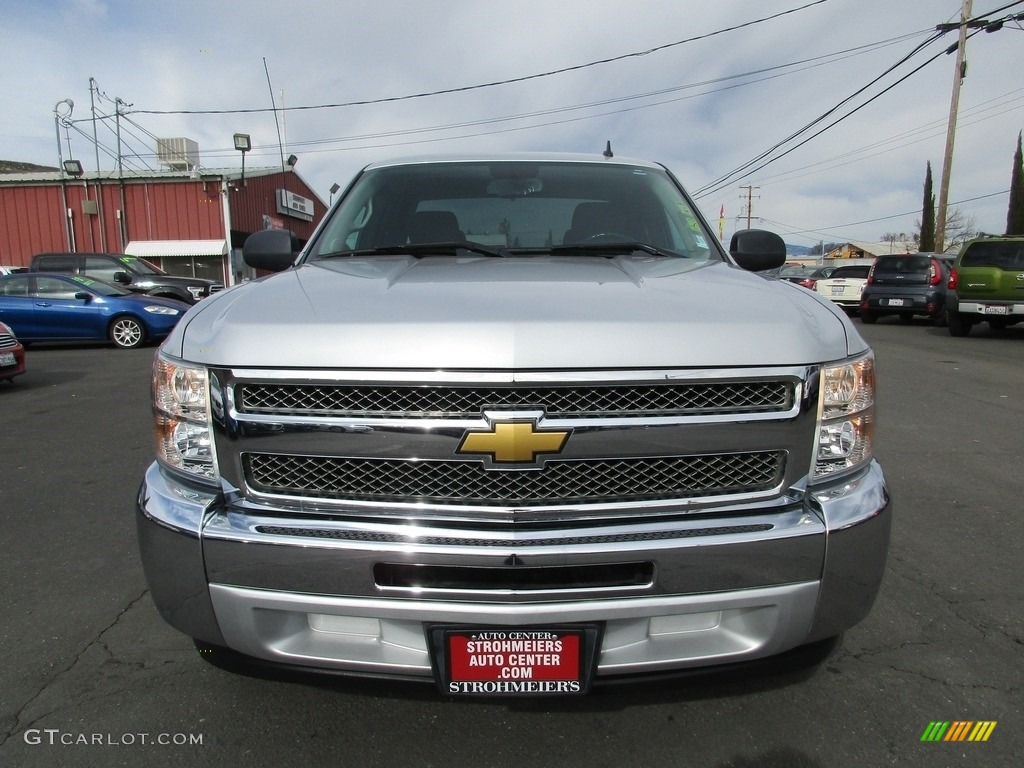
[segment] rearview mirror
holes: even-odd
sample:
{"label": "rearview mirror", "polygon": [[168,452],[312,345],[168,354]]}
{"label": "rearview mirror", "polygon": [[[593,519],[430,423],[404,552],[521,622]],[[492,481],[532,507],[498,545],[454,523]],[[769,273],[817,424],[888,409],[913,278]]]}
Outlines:
{"label": "rearview mirror", "polygon": [[132,283],[131,278],[126,271],[118,271],[113,274],[113,281],[116,283],[124,284],[127,285]]}
{"label": "rearview mirror", "polygon": [[91,302],[93,297],[90,293],[83,291],[75,292],[74,299],[81,300],[87,303]]}

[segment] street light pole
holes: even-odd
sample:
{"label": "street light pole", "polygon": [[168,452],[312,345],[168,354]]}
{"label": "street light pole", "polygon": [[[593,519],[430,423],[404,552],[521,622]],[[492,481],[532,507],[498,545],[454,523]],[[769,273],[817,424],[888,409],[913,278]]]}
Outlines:
{"label": "street light pole", "polygon": [[968,20],[971,16],[972,0],[963,0],[955,67],[942,174],[940,184],[935,230],[935,252],[942,253],[945,249],[945,231],[947,220],[947,209],[950,178],[957,118],[960,87],[965,74],[965,52],[967,36]]}

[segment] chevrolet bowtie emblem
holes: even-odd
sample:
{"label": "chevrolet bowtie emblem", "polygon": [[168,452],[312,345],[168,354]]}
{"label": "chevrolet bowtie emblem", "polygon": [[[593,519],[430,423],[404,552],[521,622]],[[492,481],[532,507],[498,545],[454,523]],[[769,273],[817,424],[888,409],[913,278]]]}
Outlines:
{"label": "chevrolet bowtie emblem", "polygon": [[495,422],[489,431],[471,431],[466,433],[458,449],[459,454],[489,454],[495,463],[534,463],[538,454],[560,452],[564,446],[570,431],[537,431],[535,422],[529,421]]}

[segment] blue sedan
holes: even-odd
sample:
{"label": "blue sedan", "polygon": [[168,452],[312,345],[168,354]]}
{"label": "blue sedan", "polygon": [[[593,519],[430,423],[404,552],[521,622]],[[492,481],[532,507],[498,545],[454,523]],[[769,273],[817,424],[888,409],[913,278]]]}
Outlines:
{"label": "blue sedan", "polygon": [[134,348],[148,341],[159,341],[166,337],[190,306],[180,301],[136,294],[115,285],[85,277],[45,273],[20,273],[0,277],[0,321],[9,325],[21,342],[69,340],[108,340],[121,348]]}

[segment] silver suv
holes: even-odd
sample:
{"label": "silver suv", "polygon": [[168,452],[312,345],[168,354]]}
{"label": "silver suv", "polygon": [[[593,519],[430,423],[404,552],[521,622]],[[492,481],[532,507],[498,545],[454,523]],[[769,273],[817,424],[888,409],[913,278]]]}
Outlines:
{"label": "silver suv", "polygon": [[334,672],[433,680],[446,695],[512,695],[584,693],[594,680],[756,659],[837,635],[866,616],[883,576],[891,518],[889,494],[873,453],[875,376],[872,352],[840,309],[798,286],[752,274],[784,263],[782,239],[756,229],[737,233],[727,254],[675,177],[662,165],[626,159],[533,155],[509,157],[421,159],[373,164],[358,175],[300,254],[286,231],[257,232],[244,246],[248,264],[279,273],[228,289],[195,307],[159,350],[154,373],[157,455],[137,496],[141,552],[153,599],[166,621],[196,640],[208,660],[245,658]]}

